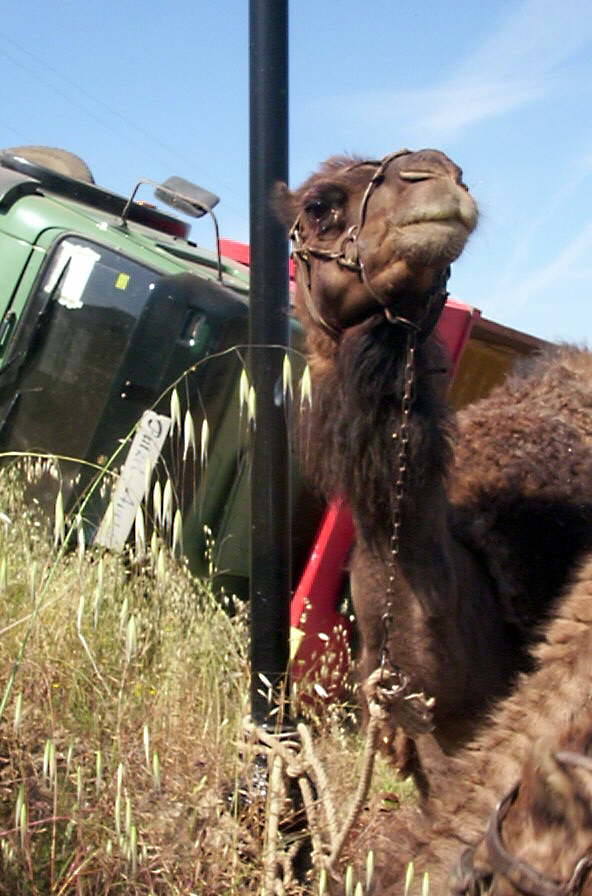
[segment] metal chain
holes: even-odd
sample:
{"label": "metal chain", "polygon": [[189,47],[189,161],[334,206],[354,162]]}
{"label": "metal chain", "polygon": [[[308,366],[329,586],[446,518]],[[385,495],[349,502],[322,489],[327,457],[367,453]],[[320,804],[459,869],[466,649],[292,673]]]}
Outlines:
{"label": "metal chain", "polygon": [[402,507],[407,477],[410,417],[414,397],[415,377],[415,358],[417,339],[417,329],[412,325],[407,326],[403,393],[401,401],[399,426],[392,432],[392,440],[398,444],[397,461],[397,475],[395,483],[392,510],[392,527],[389,546],[388,571],[388,581],[385,610],[382,616],[383,632],[380,660],[381,669],[387,665],[391,665],[388,654],[388,647],[393,621],[392,612],[395,594],[396,567],[400,551],[400,534],[402,518]]}

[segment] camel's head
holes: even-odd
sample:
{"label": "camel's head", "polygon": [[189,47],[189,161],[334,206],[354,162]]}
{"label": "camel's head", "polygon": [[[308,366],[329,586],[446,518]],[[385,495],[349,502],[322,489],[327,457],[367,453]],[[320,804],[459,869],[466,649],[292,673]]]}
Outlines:
{"label": "camel's head", "polygon": [[451,891],[455,896],[490,893],[494,896],[581,896],[592,896],[592,759],[579,749],[590,750],[589,730],[585,742],[575,751],[555,751],[544,747],[536,751],[526,764],[521,782],[501,803],[491,818],[486,836],[475,850],[466,850],[453,874]]}
{"label": "camel's head", "polygon": [[335,157],[327,162],[295,192],[280,191],[279,202],[283,218],[289,227],[297,269],[296,307],[305,322],[316,324],[337,337],[342,330],[365,319],[384,307],[394,316],[401,316],[417,324],[425,312],[426,297],[444,282],[448,267],[460,254],[477,222],[477,208],[462,179],[462,172],[446,155],[434,150],[422,150],[417,152],[402,151],[388,156],[380,162]]}

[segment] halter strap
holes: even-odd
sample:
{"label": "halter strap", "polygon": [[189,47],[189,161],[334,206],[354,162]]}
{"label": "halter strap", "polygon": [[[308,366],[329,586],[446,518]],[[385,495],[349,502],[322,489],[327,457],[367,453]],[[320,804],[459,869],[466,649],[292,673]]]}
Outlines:
{"label": "halter strap", "polygon": [[[487,870],[476,869],[474,865],[475,848],[470,847],[463,850],[454,871],[451,889],[457,896],[473,896],[484,891],[483,883],[497,874],[503,876],[523,896],[579,896],[589,874],[592,869],[592,850],[588,851],[577,861],[569,878],[562,882],[558,882],[547,875],[538,871],[525,861],[514,856],[509,852],[503,840],[502,824],[518,795],[520,783],[517,783],[502,799],[491,814],[484,839],[491,868]],[[592,771],[592,759],[582,754],[562,750],[554,755],[558,762]]]}

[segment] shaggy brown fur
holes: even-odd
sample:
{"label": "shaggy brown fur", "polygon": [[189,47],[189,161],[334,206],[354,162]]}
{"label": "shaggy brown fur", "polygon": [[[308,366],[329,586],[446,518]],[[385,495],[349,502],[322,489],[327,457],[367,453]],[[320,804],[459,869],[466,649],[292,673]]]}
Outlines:
{"label": "shaggy brown fur", "polygon": [[[570,593],[555,609],[545,636],[534,652],[537,670],[529,676],[521,676],[514,693],[500,705],[482,736],[452,758],[440,755],[431,768],[431,796],[421,808],[408,808],[379,819],[366,832],[358,848],[378,847],[380,871],[376,892],[384,896],[400,896],[406,865],[412,859],[417,870],[429,870],[432,894],[446,893],[449,871],[454,867],[463,848],[479,844],[492,809],[517,781],[521,781],[518,798],[501,827],[507,850],[555,880],[566,880],[581,856],[592,847],[592,772],[561,765],[554,756],[559,749],[592,754],[592,559],[587,562]],[[487,871],[489,863],[484,845],[477,847],[474,864]],[[507,882],[496,878],[495,895],[515,892]],[[592,894],[592,877],[583,892]]]}
{"label": "shaggy brown fur", "polygon": [[[438,740],[447,751],[468,740],[494,700],[508,693],[516,673],[530,669],[530,647],[577,561],[592,544],[592,365],[588,352],[564,348],[542,360],[458,418],[457,432],[446,402],[442,351],[432,337],[417,347],[415,396],[410,419],[407,484],[403,503],[399,558],[394,569],[394,622],[387,644],[390,659],[413,677],[413,683],[436,698],[434,717]],[[300,260],[295,305],[306,329],[313,380],[313,408],[304,428],[303,452],[314,480],[326,497],[345,493],[354,513],[358,540],[351,567],[353,601],[362,638],[361,673],[367,676],[378,664],[383,638],[398,445],[392,435],[399,430],[406,330],[385,320],[381,304],[415,321],[422,317],[427,294],[450,261],[457,257],[476,222],[476,210],[462,183],[460,169],[438,152],[427,150],[397,158],[372,195],[359,239],[366,277],[314,254]],[[286,221],[298,214],[300,237],[305,246],[338,252],[350,227],[359,224],[360,202],[373,169],[340,159],[325,167],[296,193],[284,196]]]}

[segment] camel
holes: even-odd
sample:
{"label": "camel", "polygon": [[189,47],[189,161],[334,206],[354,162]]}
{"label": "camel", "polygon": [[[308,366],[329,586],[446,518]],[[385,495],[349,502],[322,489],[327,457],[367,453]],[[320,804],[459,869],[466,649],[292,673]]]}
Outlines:
{"label": "camel", "polygon": [[430,794],[420,807],[408,807],[374,820],[357,846],[362,855],[370,845],[377,849],[379,869],[374,892],[383,896],[399,896],[408,862],[413,861],[417,871],[430,871],[431,894],[477,894],[477,883],[501,896],[523,892],[541,896],[560,896],[559,891],[541,888],[541,879],[567,882],[580,862],[585,895],[592,893],[592,823],[592,678],[590,667],[592,656],[592,554],[566,596],[558,601],[550,619],[544,638],[533,651],[537,671],[519,676],[515,690],[493,711],[492,724],[455,756],[435,755],[430,771]]}
{"label": "camel", "polygon": [[[592,357],[585,350],[563,347],[543,357],[455,419],[447,401],[447,359],[432,330],[445,299],[448,268],[460,255],[477,224],[478,212],[457,165],[437,150],[401,151],[379,161],[332,157],[296,191],[278,187],[277,206],[290,231],[296,263],[295,311],[305,330],[312,382],[313,406],[300,427],[303,467],[324,497],[344,495],[352,508],[357,540],[351,561],[351,589],[361,642],[359,666],[363,680],[378,667],[394,670],[409,687],[436,699],[430,712],[436,738],[445,751],[456,751],[473,736],[497,700],[508,694],[518,673],[532,669],[531,652],[563,587],[592,540]],[[395,706],[390,727],[394,732],[402,716]]]}

